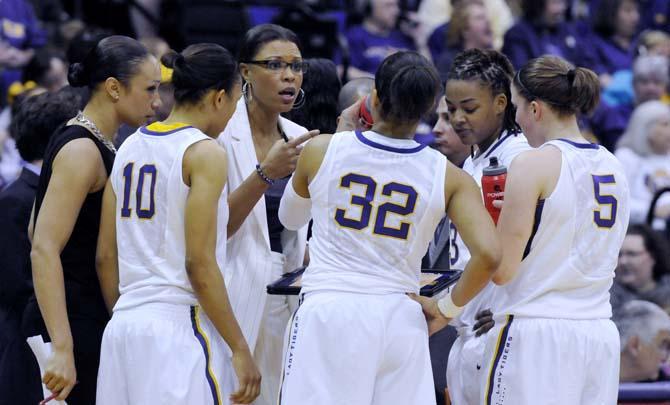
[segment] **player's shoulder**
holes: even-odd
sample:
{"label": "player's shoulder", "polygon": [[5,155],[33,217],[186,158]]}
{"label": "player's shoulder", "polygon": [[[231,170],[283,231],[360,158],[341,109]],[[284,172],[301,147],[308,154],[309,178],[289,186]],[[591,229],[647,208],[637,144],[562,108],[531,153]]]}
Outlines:
{"label": "player's shoulder", "polygon": [[527,139],[523,133],[519,132],[514,134],[509,135],[507,139],[502,144],[500,148],[499,155],[500,162],[506,165],[510,165],[512,162],[520,153],[531,150],[533,149],[528,142]]}
{"label": "player's shoulder", "polygon": [[562,158],[562,152],[559,148],[551,147],[542,147],[540,148],[532,148],[521,152],[515,157],[510,166],[516,173],[523,173],[528,176],[540,176],[556,170],[560,170]]}

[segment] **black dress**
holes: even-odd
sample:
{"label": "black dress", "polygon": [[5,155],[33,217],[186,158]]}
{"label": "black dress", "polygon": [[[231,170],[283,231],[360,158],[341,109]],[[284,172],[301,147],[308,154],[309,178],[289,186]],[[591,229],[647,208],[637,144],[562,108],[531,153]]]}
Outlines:
{"label": "black dress", "polygon": [[[88,194],[83,203],[70,237],[61,254],[68,317],[72,333],[74,357],[78,382],[67,399],[69,405],[95,405],[95,399],[97,376],[103,332],[109,317],[103,298],[96,271],[95,262],[97,239],[99,230],[103,190]],[[101,155],[108,177],[112,168],[115,154],[86,129],[78,125],[60,127],[52,137],[46,150],[35,201],[35,220],[39,217],[40,210],[52,173],[52,164],[57,154],[65,144],[73,140],[83,138],[91,139],[96,145]],[[34,293],[24,312],[22,329],[26,337],[41,334],[46,341],[50,340]]]}

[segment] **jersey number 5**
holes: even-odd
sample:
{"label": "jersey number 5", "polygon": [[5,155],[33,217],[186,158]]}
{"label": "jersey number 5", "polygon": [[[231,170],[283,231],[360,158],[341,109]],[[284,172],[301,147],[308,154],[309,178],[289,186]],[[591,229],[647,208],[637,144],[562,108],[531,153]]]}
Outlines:
{"label": "jersey number 5", "polygon": [[[156,182],[157,172],[156,166],[152,164],[145,164],[140,169],[138,175],[137,187],[135,193],[135,197],[136,215],[141,219],[152,219],[155,213],[155,207],[154,194]],[[130,207],[130,198],[134,163],[128,163],[123,170],[124,183],[123,202],[121,213],[121,218],[130,218],[132,211]],[[149,199],[148,209],[143,206],[144,189],[147,176],[149,176],[147,183],[150,182]]]}
{"label": "jersey number 5", "polygon": [[[413,187],[395,182],[389,182],[382,187],[382,196],[390,197],[394,193],[405,195],[407,199],[403,205],[390,202],[386,202],[378,206],[375,217],[373,233],[378,235],[407,240],[411,224],[407,222],[400,222],[398,229],[386,225],[387,214],[395,214],[406,217],[414,212],[418,194]],[[357,230],[362,230],[368,227],[371,219],[374,207],[371,202],[375,199],[377,187],[376,181],[368,176],[350,173],[341,178],[340,187],[350,189],[353,183],[365,186],[364,195],[352,195],[350,203],[361,207],[361,215],[359,219],[347,218],[345,209],[338,208],[335,213],[335,220],[340,226]]]}
{"label": "jersey number 5", "polygon": [[[597,202],[601,208],[594,210],[593,215],[594,223],[600,228],[611,228],[615,224],[617,212],[617,200],[614,195],[602,194],[601,189],[601,185],[608,184],[616,185],[614,175],[592,175],[594,190],[594,195]],[[609,216],[607,217],[602,214],[602,210],[605,206],[609,206]]]}

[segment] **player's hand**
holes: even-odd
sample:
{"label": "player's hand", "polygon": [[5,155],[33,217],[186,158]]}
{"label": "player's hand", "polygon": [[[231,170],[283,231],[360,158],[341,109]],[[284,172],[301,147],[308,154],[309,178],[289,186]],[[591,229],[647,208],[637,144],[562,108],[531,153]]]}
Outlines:
{"label": "player's hand", "polygon": [[268,177],[273,180],[283,178],[293,173],[296,167],[298,158],[302,149],[302,144],[319,134],[319,130],[312,130],[288,141],[281,139],[276,141],[261,164],[261,168]]}
{"label": "player's hand", "polygon": [[73,353],[71,349],[54,349],[51,356],[48,361],[42,381],[53,394],[58,393],[55,399],[61,401],[66,399],[76,383],[76,372]]}
{"label": "player's hand", "polygon": [[493,313],[488,309],[484,309],[476,314],[475,319],[475,325],[473,326],[473,330],[476,336],[480,336],[484,334],[490,330],[495,324],[493,317]]}
{"label": "player's hand", "polygon": [[420,304],[428,325],[428,331],[430,336],[447,326],[450,320],[443,315],[439,310],[436,300],[414,294],[408,294],[409,297]]}
{"label": "player's hand", "polygon": [[359,115],[361,104],[365,98],[361,98],[349,107],[343,110],[338,118],[336,132],[353,131],[359,129],[366,129],[366,125],[362,124]]}
{"label": "player's hand", "polygon": [[251,354],[248,349],[240,350],[233,353],[232,360],[232,364],[238,379],[239,385],[239,389],[229,397],[234,404],[249,404],[260,394],[261,375],[253,359]]}

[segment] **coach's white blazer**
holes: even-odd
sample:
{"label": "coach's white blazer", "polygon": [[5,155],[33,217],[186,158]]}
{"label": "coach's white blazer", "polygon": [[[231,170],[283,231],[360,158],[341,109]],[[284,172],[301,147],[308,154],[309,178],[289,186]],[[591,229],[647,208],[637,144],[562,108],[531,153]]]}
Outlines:
{"label": "coach's white blazer", "polygon": [[[238,231],[227,242],[227,264],[224,270],[226,286],[234,312],[252,352],[255,346],[267,296],[266,287],[273,280],[271,275],[272,261],[267,222],[265,200],[262,196]],[[225,129],[217,140],[226,148],[228,160],[228,192],[235,190],[249,175],[254,174],[258,161],[255,153],[245,100],[241,98],[234,113]],[[307,233],[307,226],[297,232],[284,229],[281,240],[285,257],[284,272],[292,270],[302,265],[305,253]],[[301,135],[308,130],[280,116],[279,124],[286,135],[291,138]]]}

